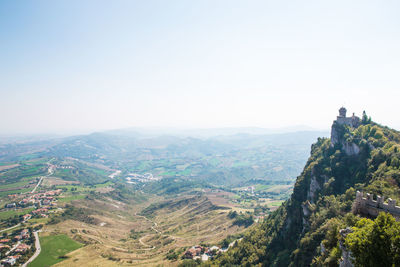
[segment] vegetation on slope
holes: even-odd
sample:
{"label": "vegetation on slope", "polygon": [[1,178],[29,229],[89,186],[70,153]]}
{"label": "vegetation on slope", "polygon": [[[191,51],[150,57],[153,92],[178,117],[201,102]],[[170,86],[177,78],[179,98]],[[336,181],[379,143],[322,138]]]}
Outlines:
{"label": "vegetation on slope", "polygon": [[382,213],[373,221],[365,218],[359,221],[354,228],[354,232],[349,234],[346,238],[346,245],[352,252],[354,256],[356,266],[362,266],[366,267],[371,266],[400,266],[400,223],[395,221],[395,219],[390,214]]}
{"label": "vegetation on slope", "polygon": [[[399,199],[400,168],[400,133],[372,122],[365,116],[360,126],[356,129],[334,123],[333,127],[339,137],[339,141],[333,146],[330,139],[320,139],[312,146],[311,155],[302,173],[297,179],[292,196],[260,226],[252,228],[238,245],[219,257],[215,263],[219,265],[230,265],[301,266],[320,265],[337,266],[341,253],[338,245],[340,229],[357,225],[360,218],[351,213],[351,208],[357,189],[395,199]],[[353,153],[347,148],[355,146],[359,149],[358,153]]]}

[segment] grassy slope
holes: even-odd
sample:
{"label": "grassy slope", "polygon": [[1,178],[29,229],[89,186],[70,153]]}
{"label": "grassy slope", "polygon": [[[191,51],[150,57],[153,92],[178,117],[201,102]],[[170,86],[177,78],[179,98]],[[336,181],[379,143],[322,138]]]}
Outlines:
{"label": "grassy slope", "polygon": [[47,236],[40,238],[41,246],[41,252],[39,256],[28,266],[31,267],[39,267],[50,266],[63,260],[60,256],[62,256],[83,246],[82,244],[76,242],[65,235],[55,235],[53,236]]}
{"label": "grassy slope", "polygon": [[[163,266],[170,266],[177,265],[177,262],[166,261],[165,256],[170,249],[178,249],[194,245],[203,242],[216,244],[230,234],[243,231],[243,227],[232,226],[232,222],[227,216],[225,210],[218,210],[203,196],[182,196],[167,200],[169,205],[157,208],[153,211],[154,217],[146,218],[140,215],[140,211],[151,203],[163,203],[166,199],[156,196],[151,196],[146,202],[140,203],[133,201],[127,204],[102,196],[104,198],[82,199],[71,204],[84,208],[97,220],[93,225],[79,221],[69,220],[53,225],[46,225],[44,229],[47,233],[63,233],[88,244],[83,248],[68,254],[70,258],[57,264],[57,266],[113,266],[118,265],[157,266],[157,264],[166,264]],[[132,236],[131,230],[134,230],[137,236]]]}
{"label": "grassy slope", "polygon": [[27,209],[15,210],[9,210],[1,212],[0,213],[0,220],[5,220],[14,216],[22,215],[30,213],[30,212],[35,209],[31,208],[25,208]]}

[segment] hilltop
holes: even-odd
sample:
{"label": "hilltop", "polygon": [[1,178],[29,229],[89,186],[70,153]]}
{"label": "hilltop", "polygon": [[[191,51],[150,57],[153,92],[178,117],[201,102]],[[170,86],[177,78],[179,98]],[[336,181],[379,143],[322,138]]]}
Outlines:
{"label": "hilltop", "polygon": [[[338,266],[340,261],[348,260],[344,244],[352,245],[351,240],[345,240],[345,234],[341,229],[349,228],[349,232],[370,225],[374,222],[361,220],[364,215],[357,214],[352,208],[356,195],[357,190],[395,200],[400,200],[400,132],[374,122],[364,113],[361,119],[355,116],[346,117],[346,110],[342,108],[338,117],[332,125],[331,138],[318,138],[317,142],[311,146],[311,154],[301,174],[297,178],[291,197],[285,202],[262,223],[249,230],[242,240],[238,245],[219,257],[214,263],[227,266],[235,265],[248,266],[252,265],[275,266]],[[384,219],[380,216],[377,220],[395,225],[394,219]],[[388,245],[387,250],[398,247]],[[362,259],[357,258],[358,263]]]}

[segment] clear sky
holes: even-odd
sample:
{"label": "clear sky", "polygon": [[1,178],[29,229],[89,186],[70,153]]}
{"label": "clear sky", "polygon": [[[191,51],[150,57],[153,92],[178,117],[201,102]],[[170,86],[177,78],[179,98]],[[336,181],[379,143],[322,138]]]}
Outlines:
{"label": "clear sky", "polygon": [[3,0],[0,4],[0,134],[74,132],[142,126],[201,127],[282,127],[294,125],[307,125],[320,129],[328,129],[336,115],[340,106],[345,105],[349,111],[359,114],[364,110],[377,122],[400,129],[399,103],[400,99],[400,1],[255,1],[251,0],[151,1],[23,1]]}

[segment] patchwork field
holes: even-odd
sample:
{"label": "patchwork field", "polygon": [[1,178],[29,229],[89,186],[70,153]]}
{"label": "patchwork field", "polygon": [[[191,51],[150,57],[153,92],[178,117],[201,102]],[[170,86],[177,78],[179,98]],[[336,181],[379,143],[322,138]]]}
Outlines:
{"label": "patchwork field", "polygon": [[12,164],[10,165],[0,165],[0,171],[1,171],[14,168],[19,166],[19,164]]}
{"label": "patchwork field", "polygon": [[[32,232],[41,228],[42,253],[31,266],[176,266],[187,249],[195,245],[210,246],[217,245],[226,247],[239,238],[246,228],[260,222],[287,197],[292,189],[293,176],[303,164],[299,153],[283,153],[287,146],[273,147],[271,138],[256,136],[217,137],[212,140],[189,138],[162,137],[154,139],[135,139],[99,134],[70,138],[50,144],[46,148],[32,144],[27,151],[46,151],[41,154],[28,154],[22,146],[13,153],[3,150],[3,159],[0,165],[0,231],[13,237],[27,228]],[[11,253],[17,256],[22,255],[27,258],[35,252],[31,250],[27,253]],[[292,165],[288,167],[281,164],[289,158],[293,160]],[[9,244],[13,246],[18,242],[14,237]],[[32,240],[26,238],[22,242],[31,244]]]}

